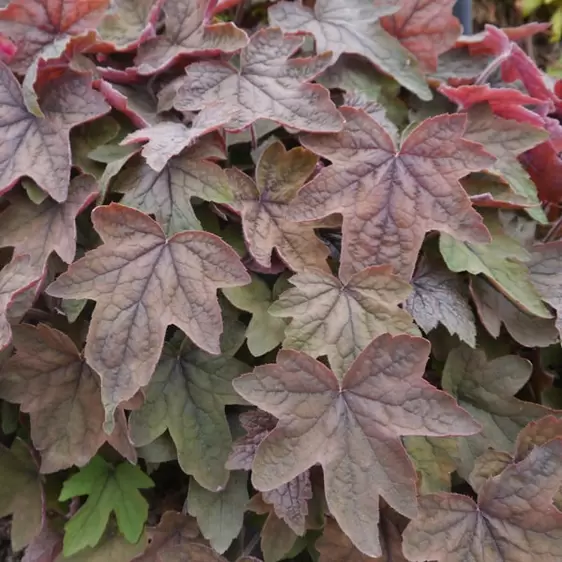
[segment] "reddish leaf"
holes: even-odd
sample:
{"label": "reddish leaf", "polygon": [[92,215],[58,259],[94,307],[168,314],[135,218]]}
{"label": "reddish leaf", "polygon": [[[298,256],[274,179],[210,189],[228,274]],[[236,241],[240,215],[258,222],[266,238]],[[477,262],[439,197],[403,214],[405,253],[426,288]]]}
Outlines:
{"label": "reddish leaf", "polygon": [[90,326],[85,352],[87,362],[102,377],[102,398],[106,411],[106,430],[111,429],[113,413],[118,404],[128,399],[149,382],[158,361],[167,326],[173,322],[200,347],[213,354],[220,353],[219,338],[222,328],[221,312],[216,296],[216,288],[243,285],[249,282],[250,278],[235,252],[215,235],[194,231],[181,232],[168,239],[156,222],[141,212],[116,204],[96,208],[92,214],[93,224],[105,243],[76,262],[46,290],[50,295],[65,298],[89,298],[98,301]]}
{"label": "reddish leaf", "polygon": [[204,21],[205,10],[208,4],[207,0],[166,0],[164,4],[165,20],[165,32],[143,44],[139,49],[135,62],[140,74],[151,74],[163,70],[173,64],[179,57],[187,55],[191,57],[234,52],[246,46],[248,38],[245,32],[238,28],[232,23],[218,23],[210,25]]}
{"label": "reddish leaf", "polygon": [[404,281],[391,273],[388,265],[368,268],[355,274],[345,283],[328,273],[317,271],[308,271],[292,276],[289,280],[295,287],[283,293],[268,311],[273,315],[293,318],[285,332],[284,347],[302,351],[314,357],[327,355],[332,371],[339,376],[343,375],[360,353],[376,337],[384,333],[420,335],[409,314],[397,306],[409,295],[410,286]]}
{"label": "reddish leaf", "polygon": [[42,275],[42,268],[34,265],[28,255],[17,256],[6,266],[0,272],[0,351],[4,349],[10,344],[12,337],[12,331],[7,316],[8,309],[17,297],[29,289],[33,288],[40,282]]}
{"label": "reddish leaf", "polygon": [[[109,438],[103,431],[104,412],[100,396],[99,378],[87,365],[72,340],[63,333],[43,325],[36,326],[22,325],[14,329],[14,343],[17,353],[9,359],[1,370],[0,385],[0,395],[3,399],[20,404],[21,411],[29,413],[31,421],[31,434],[35,447],[42,453],[41,472],[49,473],[75,466],[85,466]],[[122,446],[114,437],[113,442],[122,453],[133,461],[137,460],[132,446]],[[119,426],[114,432],[123,432],[127,422],[121,410],[117,419]]]}
{"label": "reddish leaf", "polygon": [[412,131],[399,147],[383,128],[362,110],[345,107],[340,110],[347,121],[343,131],[335,135],[307,135],[301,140],[306,147],[333,162],[301,189],[289,212],[289,218],[302,221],[322,218],[334,213],[342,213],[344,218],[340,277],[346,282],[355,272],[372,265],[392,264],[396,272],[405,277],[411,276],[425,233],[433,229],[447,232],[461,240],[489,243],[490,238],[479,214],[473,210],[468,197],[457,180],[471,172],[491,166],[495,160],[476,144],[463,139],[467,117],[460,115],[443,115],[426,120]]}
{"label": "reddish leaf", "polygon": [[381,17],[391,15],[398,10],[397,2],[386,0],[375,4],[370,0],[346,0],[345,4],[338,0],[317,0],[312,9],[303,5],[302,1],[289,3],[285,1],[279,2],[269,9],[269,18],[272,24],[280,26],[285,32],[310,33],[315,37],[317,53],[332,51],[336,60],[342,53],[362,55],[382,70],[389,74],[401,84],[425,100],[431,99],[431,94],[419,69],[417,62],[405,48],[382,28],[378,21]]}
{"label": "reddish leaf", "polygon": [[421,497],[419,503],[420,514],[406,529],[403,536],[405,556],[411,561],[424,562],[429,559],[441,562],[462,562],[469,560],[476,562],[501,561],[525,561],[537,558],[550,562],[558,561],[562,556],[562,514],[552,504],[552,498],[562,483],[562,440],[555,440],[543,446],[535,448],[526,459],[507,468],[500,475],[488,480],[479,491],[477,504],[470,497],[453,494],[436,494]]}
{"label": "reddish leaf", "polygon": [[291,222],[285,219],[286,210],[298,190],[314,171],[318,158],[309,151],[299,147],[287,152],[281,142],[274,142],[263,152],[256,166],[256,182],[234,167],[226,171],[234,193],[234,202],[230,205],[241,214],[245,239],[249,250],[255,260],[264,267],[271,267],[271,255],[274,247],[282,259],[296,272],[311,267],[328,270],[326,259],[329,255],[329,249],[316,237],[313,226]]}
{"label": "reddish leaf", "polygon": [[409,516],[415,516],[416,473],[400,440],[400,435],[430,435],[473,434],[480,427],[446,394],[434,388],[422,378],[430,347],[426,340],[405,335],[394,337],[386,334],[374,340],[357,358],[341,381],[324,365],[300,352],[286,350],[279,352],[276,364],[257,367],[253,372],[234,381],[235,388],[243,397],[279,418],[279,423],[260,445],[253,463],[252,481],[257,490],[268,491],[291,480],[316,463],[323,465],[328,507],[342,529],[362,552],[371,556],[381,556],[381,545],[373,530],[379,519],[379,499],[381,495],[397,511]]}
{"label": "reddish leaf", "polygon": [[530,176],[536,185],[540,199],[546,201],[557,203],[562,199],[562,183],[560,179],[562,176],[562,160],[559,155],[558,151],[551,142],[546,142],[533,148],[521,156],[520,159],[525,166]]}
{"label": "reddish leaf", "polygon": [[562,241],[554,242],[535,246],[532,252],[529,267],[531,274],[531,281],[543,299],[557,311],[557,319],[556,326],[562,337]]}
{"label": "reddish leaf", "polygon": [[59,49],[73,37],[79,36],[90,30],[94,29],[103,16],[109,4],[109,0],[11,0],[7,7],[0,11],[0,33],[10,39],[17,46],[17,51],[9,64],[15,72],[23,75],[38,55],[46,56],[50,49]]}
{"label": "reddish leaf", "polygon": [[67,198],[71,167],[69,135],[71,128],[77,125],[94,119],[108,112],[110,107],[104,103],[102,95],[91,89],[91,81],[88,77],[67,73],[52,83],[42,100],[41,106],[46,118],[38,118],[26,110],[19,84],[9,69],[0,63],[0,132],[4,139],[0,152],[0,193],[7,192],[23,175],[31,178],[56,201],[61,202]]}
{"label": "reddish leaf", "polygon": [[22,562],[53,562],[62,550],[62,535],[58,532],[51,528],[48,522],[44,522],[41,531],[30,543],[25,550]]}
{"label": "reddish leaf", "polygon": [[389,33],[398,39],[403,46],[416,56],[426,71],[435,71],[437,67],[437,62],[439,55],[448,51],[455,43],[461,32],[460,22],[453,15],[453,8],[455,0],[403,0],[399,3],[400,9],[391,15],[380,18],[382,27]]}
{"label": "reddish leaf", "polygon": [[174,107],[181,111],[191,111],[202,110],[206,120],[210,118],[207,114],[234,112],[225,128],[231,131],[241,131],[259,119],[270,119],[282,125],[304,131],[321,132],[336,132],[342,129],[342,119],[330,98],[328,90],[318,84],[307,83],[323,71],[331,62],[331,53],[325,53],[316,57],[288,59],[302,46],[303,39],[292,35],[284,35],[278,28],[267,28],[259,31],[251,37],[249,44],[240,54],[239,69],[226,62],[214,61],[195,63],[186,68],[187,76],[177,92]]}
{"label": "reddish leaf", "polygon": [[68,199],[63,203],[58,203],[48,198],[38,206],[20,194],[13,193],[8,196],[10,207],[0,215],[0,245],[5,246],[13,246],[17,254],[28,254],[33,265],[44,267],[51,253],[55,252],[66,263],[70,263],[74,260],[76,249],[76,229],[75,220],[77,215],[94,200],[98,193],[98,185],[92,176],[83,175],[73,179],[70,183]]}

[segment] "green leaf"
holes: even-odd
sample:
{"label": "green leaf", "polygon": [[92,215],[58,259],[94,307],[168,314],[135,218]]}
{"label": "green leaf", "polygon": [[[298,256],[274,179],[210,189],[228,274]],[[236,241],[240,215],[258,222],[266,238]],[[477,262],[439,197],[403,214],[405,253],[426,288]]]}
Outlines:
{"label": "green leaf", "polygon": [[88,499],[71,519],[65,524],[64,549],[64,556],[70,556],[88,547],[96,547],[106,528],[111,512],[115,513],[119,529],[129,543],[138,543],[148,514],[148,504],[138,489],[151,488],[155,484],[140,468],[125,462],[114,467],[106,462],[102,457],[96,456],[83,468],[65,481],[58,500],[65,501],[74,497],[87,495]]}
{"label": "green leaf", "polygon": [[441,234],[440,241],[440,247],[441,253],[449,269],[455,272],[466,271],[474,275],[484,274],[494,286],[521,308],[529,313],[542,318],[552,318],[551,314],[543,303],[535,288],[531,282],[528,268],[523,262],[530,259],[530,255],[517,241],[505,234],[495,212],[485,213],[485,223],[492,235],[492,242],[488,244],[477,244],[459,241],[447,234]]}
{"label": "green leaf", "polygon": [[212,492],[202,487],[193,479],[190,482],[187,500],[187,509],[189,514],[195,517],[202,533],[216,551],[222,554],[227,550],[234,538],[238,536],[243,524],[244,514],[249,497],[247,486],[247,473],[240,471],[233,471],[225,488],[219,492]]}

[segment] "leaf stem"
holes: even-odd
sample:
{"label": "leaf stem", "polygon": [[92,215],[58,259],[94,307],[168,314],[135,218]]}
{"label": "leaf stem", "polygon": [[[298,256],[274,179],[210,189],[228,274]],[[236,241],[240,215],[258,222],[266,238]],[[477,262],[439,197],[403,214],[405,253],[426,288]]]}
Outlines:
{"label": "leaf stem", "polygon": [[510,47],[509,49],[503,52],[490,62],[486,67],[476,79],[474,83],[476,85],[482,85],[486,83],[490,77],[497,69],[501,67],[501,64],[507,60],[511,56],[512,48]]}

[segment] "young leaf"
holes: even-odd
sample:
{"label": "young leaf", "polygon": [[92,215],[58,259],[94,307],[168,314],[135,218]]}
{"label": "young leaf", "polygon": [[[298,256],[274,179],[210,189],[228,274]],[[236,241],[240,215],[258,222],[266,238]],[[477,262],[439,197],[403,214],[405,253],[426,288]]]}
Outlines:
{"label": "young leaf", "polygon": [[527,347],[546,347],[556,342],[560,338],[553,319],[538,318],[525,313],[518,308],[484,279],[476,277],[471,280],[471,293],[480,319],[483,325],[494,338],[499,337],[502,323],[514,340]]}
{"label": "young leaf", "polygon": [[106,528],[110,514],[114,511],[117,521],[118,527],[128,542],[137,543],[141,536],[148,513],[148,504],[139,490],[153,487],[154,483],[141,469],[126,462],[113,467],[99,456],[95,456],[85,467],[65,481],[59,497],[60,502],[79,496],[88,496],[87,500],[65,525],[64,547],[63,551],[65,556],[70,556],[87,547],[96,547]]}
{"label": "young leaf", "polygon": [[237,28],[232,22],[209,24],[204,20],[205,12],[208,4],[207,0],[166,0],[164,4],[165,20],[165,32],[151,39],[140,46],[135,62],[139,74],[151,74],[161,71],[170,66],[179,58],[186,55],[193,57],[207,54],[226,53],[234,52],[246,46],[248,38],[245,32]]}
{"label": "young leaf", "polygon": [[442,267],[430,264],[427,260],[423,260],[419,265],[412,281],[413,290],[405,302],[404,307],[413,317],[418,326],[426,333],[436,328],[439,324],[443,324],[451,335],[457,334],[460,339],[472,347],[476,346],[476,328],[474,315],[469,305],[467,292],[462,280],[459,276]]}
{"label": "young leaf", "polygon": [[455,0],[401,0],[399,10],[387,16],[381,18],[380,23],[385,30],[400,41],[403,47],[413,54],[425,70],[434,72],[437,68],[438,56],[452,48],[461,33],[461,24],[453,14],[453,8]]}
{"label": "young leaf", "polygon": [[232,443],[231,435],[224,411],[226,405],[245,403],[232,388],[232,379],[250,370],[248,366],[227,354],[214,356],[200,350],[185,339],[179,346],[166,344],[155,372],[145,392],[146,398],[142,408],[132,412],[130,417],[131,437],[136,446],[148,445],[168,429],[177,449],[179,464],[184,472],[193,476],[201,486],[212,491],[218,491],[226,485],[230,473],[224,468]]}
{"label": "young leaf", "polygon": [[112,203],[95,209],[92,213],[93,224],[105,243],[76,262],[46,290],[50,295],[65,298],[89,298],[98,301],[91,321],[85,352],[86,361],[102,377],[102,399],[106,412],[106,431],[111,431],[113,414],[118,404],[128,399],[149,382],[158,361],[167,326],[173,322],[202,349],[215,354],[220,353],[219,338],[222,328],[221,312],[215,292],[219,287],[245,285],[250,278],[235,252],[215,235],[196,231],[181,232],[168,239],[158,224],[148,216],[136,210]]}
{"label": "young leaf", "polygon": [[16,47],[16,51],[10,62],[12,69],[18,74],[25,74],[29,66],[34,63],[38,55],[45,56],[53,55],[56,51],[56,56],[64,50],[64,46],[74,37],[82,36],[87,30],[93,30],[101,19],[109,4],[109,0],[65,0],[61,2],[54,2],[50,0],[11,0],[7,6],[0,11],[0,33],[11,40]]}
{"label": "young leaf", "polygon": [[216,152],[210,143],[202,143],[194,146],[181,155],[169,160],[162,171],[156,172],[137,156],[114,178],[111,190],[125,194],[120,203],[154,215],[166,234],[170,236],[184,230],[201,230],[202,226],[193,209],[190,199],[197,197],[204,200],[225,203],[231,202],[233,197],[228,180],[223,170],[207,158],[214,158]]}
{"label": "young leaf", "polygon": [[316,166],[317,158],[314,154],[300,147],[287,151],[281,142],[273,142],[262,154],[256,166],[256,182],[236,168],[227,169],[227,174],[234,193],[234,201],[231,205],[242,217],[244,236],[250,252],[255,260],[264,267],[270,267],[272,250],[276,249],[280,257],[293,271],[300,271],[309,268],[329,269],[326,262],[330,250],[316,237],[313,225],[301,224],[285,220],[286,209],[306,180],[310,177]]}
{"label": "young leaf", "polygon": [[504,356],[488,361],[484,351],[471,349],[464,345],[452,351],[449,355],[443,372],[442,383],[443,389],[455,396],[462,407],[481,423],[482,428],[479,434],[458,438],[461,463],[459,469],[462,475],[468,475],[472,469],[475,459],[489,447],[499,450],[511,450],[520,430],[531,421],[552,413],[551,409],[535,403],[525,402],[513,396],[528,382],[533,367],[529,361],[514,355]]}
{"label": "young leaf", "polygon": [[557,313],[557,319],[556,326],[562,337],[562,241],[552,242],[552,243],[536,245],[532,250],[531,259],[528,265],[531,273],[531,281],[543,299],[555,309]]}
{"label": "young leaf", "polygon": [[400,43],[383,29],[378,21],[383,16],[390,15],[398,10],[396,3],[385,2],[374,4],[369,0],[346,0],[345,4],[337,0],[317,0],[313,9],[303,5],[302,1],[290,3],[285,1],[280,2],[269,8],[269,18],[272,25],[278,25],[286,32],[303,32],[312,34],[315,38],[317,52],[332,51],[335,59],[344,53],[362,55],[386,73],[424,100],[428,100],[432,97],[415,59]]}
{"label": "young leaf", "polygon": [[281,294],[278,300],[270,307],[269,312],[276,316],[293,318],[285,332],[284,347],[302,351],[314,357],[327,355],[332,369],[338,376],[342,376],[364,348],[376,337],[385,333],[397,334],[402,333],[419,334],[409,314],[397,306],[409,295],[410,287],[406,282],[392,274],[389,265],[369,268],[354,274],[346,284],[330,274],[319,271],[309,271],[292,276],[289,281],[296,287]]}
{"label": "young leaf", "polygon": [[45,118],[38,118],[26,109],[20,86],[12,72],[0,62],[0,133],[4,141],[0,150],[0,193],[6,192],[23,176],[29,176],[58,203],[67,199],[71,168],[69,134],[72,127],[94,119],[108,112],[110,108],[104,101],[102,95],[91,88],[91,79],[86,76],[67,72],[51,83],[41,100],[41,108],[44,113]]}
{"label": "young leaf", "polygon": [[483,274],[499,290],[523,310],[542,318],[548,318],[552,316],[541,300],[530,279],[529,269],[525,263],[530,259],[529,253],[515,240],[506,234],[496,216],[491,214],[487,214],[486,224],[492,235],[492,242],[488,244],[482,244],[467,242],[461,242],[446,234],[441,235],[439,244],[441,253],[449,269],[455,272],[467,271],[474,275]]}
{"label": "young leaf", "polygon": [[258,490],[267,491],[286,483],[316,463],[323,465],[328,507],[342,529],[364,555],[381,556],[380,538],[372,533],[379,520],[379,500],[380,496],[401,514],[415,516],[415,471],[400,440],[400,435],[471,435],[480,428],[446,393],[439,391],[422,379],[430,345],[426,340],[406,335],[393,336],[386,334],[374,340],[356,359],[341,381],[324,365],[300,352],[287,350],[279,352],[276,364],[257,367],[253,372],[234,381],[235,389],[246,399],[280,419],[278,425],[259,446],[253,463],[252,483]]}
{"label": "young leaf", "polygon": [[498,476],[487,481],[479,491],[477,504],[469,497],[456,494],[438,494],[421,497],[419,501],[419,516],[408,525],[403,535],[404,544],[403,549],[408,560],[418,562],[433,560],[440,562],[463,562],[470,559],[476,562],[487,562],[493,560],[530,560],[537,558],[551,562],[559,560],[562,555],[562,514],[552,504],[552,498],[562,483],[562,440],[555,440],[533,450],[527,458],[517,464],[510,466]]}
{"label": "young leaf", "polygon": [[34,204],[21,194],[11,193],[6,197],[10,202],[10,206],[0,216],[0,245],[5,246],[13,246],[16,254],[28,254],[33,265],[43,268],[52,252],[56,252],[59,257],[66,263],[70,263],[74,260],[76,249],[76,216],[95,199],[98,193],[98,185],[94,178],[88,175],[82,175],[75,178],[70,182],[68,197],[64,203],[58,203],[49,198],[39,205]]}
{"label": "young leaf", "polygon": [[340,212],[344,216],[340,277],[345,282],[355,273],[371,265],[393,264],[395,272],[407,278],[411,276],[425,233],[431,229],[447,232],[461,240],[485,243],[489,241],[489,235],[479,214],[473,210],[468,197],[457,180],[469,173],[493,165],[494,159],[473,143],[463,140],[466,118],[461,115],[442,115],[427,120],[410,132],[399,148],[383,127],[360,109],[342,107],[341,111],[346,120],[343,132],[333,135],[306,135],[301,142],[311,150],[333,162],[302,188],[287,214],[290,220],[309,221]]}
{"label": "young leaf", "polygon": [[16,256],[10,263],[0,270],[0,351],[4,350],[10,343],[12,339],[12,333],[9,321],[7,316],[8,310],[18,296],[22,295],[27,291],[34,288],[41,282],[42,274],[42,268],[32,264],[29,255],[23,255],[21,256]]}
{"label": "young leaf", "polygon": [[19,551],[25,546],[40,532],[43,518],[43,511],[42,500],[43,494],[41,480],[38,471],[38,467],[27,446],[20,439],[16,439],[10,449],[0,445],[0,478],[2,482],[0,489],[0,517],[12,515],[11,542],[14,551]]}
{"label": "young leaf", "polygon": [[119,439],[119,435],[126,431],[126,420],[122,410],[118,416],[118,427],[111,438],[103,431],[104,413],[100,395],[99,379],[85,362],[72,340],[62,332],[41,324],[36,327],[28,325],[22,325],[14,328],[14,345],[17,351],[0,370],[0,397],[19,404],[22,411],[30,414],[31,434],[35,446],[42,456],[41,472],[48,473],[68,468],[74,465],[83,466],[88,463],[102,445],[108,440],[125,456],[135,461],[137,456],[131,446]]}
{"label": "young leaf", "polygon": [[330,64],[332,54],[326,53],[319,56],[302,59],[288,58],[302,46],[303,39],[297,36],[285,35],[278,28],[267,28],[259,31],[251,37],[249,44],[241,51],[238,71],[232,64],[219,61],[192,63],[186,70],[187,76],[177,92],[174,107],[180,111],[201,111],[205,115],[212,111],[222,113],[226,110],[234,112],[225,128],[232,131],[241,131],[259,119],[270,119],[284,126],[312,132],[336,132],[342,129],[342,119],[325,88],[317,84],[308,83]]}
{"label": "young leaf", "polygon": [[220,492],[211,492],[199,486],[195,480],[190,481],[187,500],[187,512],[196,518],[202,534],[210,543],[214,550],[221,554],[227,550],[233,540],[239,533],[242,528],[245,508],[248,501],[247,478],[246,473],[235,471],[230,474],[227,486]]}
{"label": "young leaf", "polygon": [[276,317],[269,313],[269,309],[274,300],[274,293],[261,278],[253,275],[251,284],[242,287],[226,288],[222,290],[227,299],[237,308],[251,313],[252,317],[246,329],[245,334],[249,351],[255,357],[259,357],[274,349],[284,340],[287,323],[285,319]]}

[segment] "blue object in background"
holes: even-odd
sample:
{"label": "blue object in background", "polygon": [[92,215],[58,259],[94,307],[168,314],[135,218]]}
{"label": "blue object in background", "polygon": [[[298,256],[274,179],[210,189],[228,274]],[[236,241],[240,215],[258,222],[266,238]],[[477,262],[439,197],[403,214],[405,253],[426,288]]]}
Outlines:
{"label": "blue object in background", "polygon": [[457,0],[457,1],[454,7],[454,15],[460,20],[463,27],[463,32],[465,35],[469,35],[473,33],[472,22],[472,0]]}

